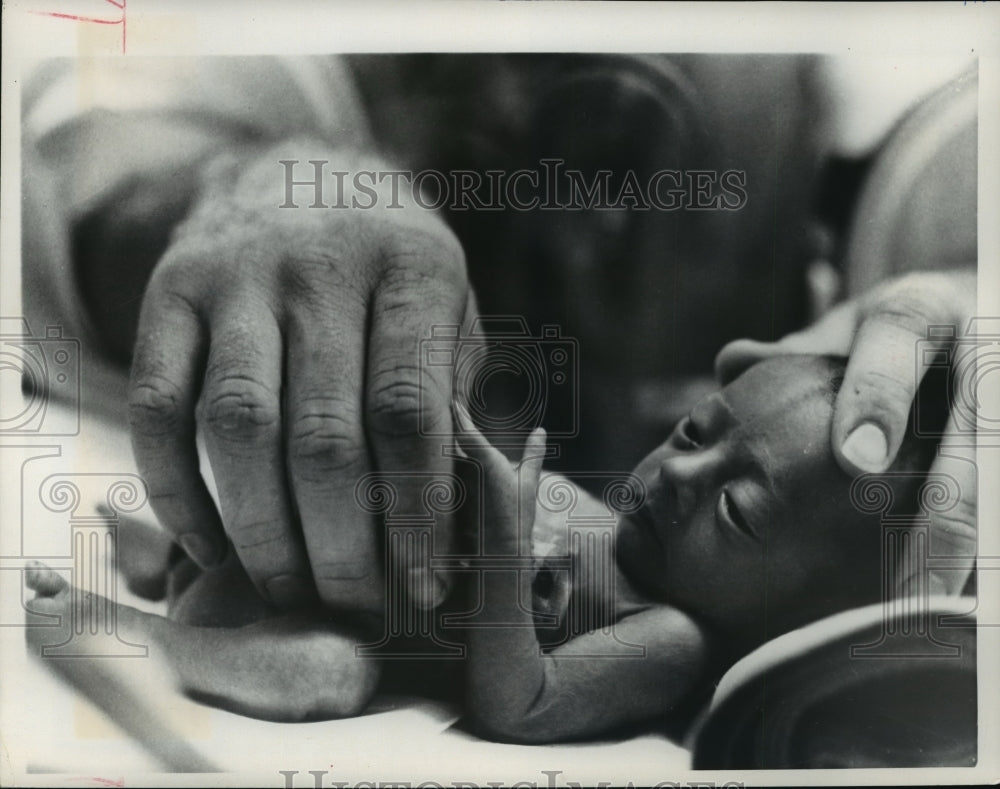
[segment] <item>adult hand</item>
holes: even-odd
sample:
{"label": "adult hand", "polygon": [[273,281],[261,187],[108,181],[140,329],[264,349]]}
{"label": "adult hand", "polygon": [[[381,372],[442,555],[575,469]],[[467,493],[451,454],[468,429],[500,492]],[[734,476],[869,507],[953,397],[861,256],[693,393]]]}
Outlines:
{"label": "adult hand", "polygon": [[[286,186],[281,159],[301,159],[295,178],[313,171],[308,159],[330,159],[323,172],[385,169],[379,161],[353,153],[315,154],[316,144],[292,142],[240,162],[216,163],[196,207],[155,269],[144,297],[129,389],[130,420],[134,450],[157,516],[198,564],[209,567],[225,557],[227,536],[260,594],[280,606],[295,606],[319,599],[328,606],[381,614],[384,595],[384,563],[377,523],[353,499],[357,479],[370,470],[448,471],[451,463],[437,442],[421,437],[421,426],[450,432],[451,381],[446,372],[419,374],[418,343],[434,324],[462,324],[472,303],[460,244],[438,215],[411,204],[412,195],[386,193],[387,183],[375,184],[377,197],[350,191],[352,177],[345,177],[339,202],[334,178],[327,175],[325,204],[350,205],[356,196],[360,207],[313,207],[313,187],[295,187],[296,208],[282,208]],[[419,604],[435,605],[446,593],[443,582],[430,585],[420,556],[397,556]],[[202,434],[218,491],[221,518],[199,471],[195,432]],[[403,480],[397,487],[400,510],[419,510],[420,479],[411,490]]]}
{"label": "adult hand", "polygon": [[[976,275],[974,270],[914,273],[888,281],[869,293],[838,305],[813,325],[771,344],[740,339],[725,346],[716,357],[716,375],[724,384],[755,362],[775,355],[803,353],[848,356],[844,380],[835,403],[832,430],[832,448],[841,467],[851,475],[882,472],[892,464],[904,438],[911,407],[925,368],[917,357],[919,341],[928,342],[928,326],[953,325],[958,333],[964,332],[976,308]],[[931,474],[940,473],[954,477],[958,487],[940,513],[932,513],[932,555],[951,554],[953,566],[931,569],[931,591],[959,593],[968,577],[976,551],[976,472],[973,437],[960,432],[955,410],[960,404],[957,398],[951,402],[951,412]],[[944,348],[953,340],[945,337],[929,340],[931,348]]]}

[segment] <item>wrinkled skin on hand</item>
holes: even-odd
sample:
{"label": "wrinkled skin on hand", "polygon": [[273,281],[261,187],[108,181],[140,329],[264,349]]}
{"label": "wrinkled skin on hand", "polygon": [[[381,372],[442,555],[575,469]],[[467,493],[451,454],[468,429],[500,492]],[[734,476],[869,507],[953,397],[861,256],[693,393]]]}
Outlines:
{"label": "wrinkled skin on hand", "polygon": [[[385,169],[380,160],[346,151],[306,155],[319,144],[293,140],[245,160],[223,159],[210,166],[199,200],[154,271],[142,305],[129,389],[129,413],[134,450],[157,516],[198,564],[209,567],[224,559],[228,538],[259,593],[278,606],[293,607],[318,600],[331,607],[380,613],[384,583],[377,522],[354,502],[355,483],[370,470],[448,471],[451,463],[435,440],[422,437],[420,425],[450,431],[451,380],[432,370],[420,376],[418,344],[434,324],[462,324],[473,308],[461,245],[440,218],[380,183],[374,207],[370,195],[344,192],[345,208],[311,208],[313,186],[295,187],[296,208],[276,210],[286,199],[282,158],[301,161],[294,178],[304,180],[310,158],[332,161],[324,170]],[[414,589],[431,589],[419,603],[433,605],[446,595],[446,587],[422,584],[421,557],[399,557]],[[196,435],[202,436],[218,491],[218,512],[199,470]],[[412,489],[404,482],[397,485],[400,507],[419,505],[419,479]]]}

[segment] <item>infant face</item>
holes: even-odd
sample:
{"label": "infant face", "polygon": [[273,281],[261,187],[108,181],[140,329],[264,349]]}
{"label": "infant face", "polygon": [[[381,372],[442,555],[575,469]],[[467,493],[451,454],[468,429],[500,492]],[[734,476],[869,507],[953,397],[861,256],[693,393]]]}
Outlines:
{"label": "infant face", "polygon": [[653,599],[682,607],[724,631],[746,633],[790,619],[826,613],[868,572],[878,573],[878,546],[862,553],[871,525],[852,508],[849,498],[850,479],[834,461],[829,439],[832,404],[832,380],[843,370],[832,360],[819,357],[782,357],[757,364],[728,386],[701,401],[676,428],[668,441],[643,460],[634,471],[647,486],[647,501],[641,512],[619,519],[616,559],[627,578]]}

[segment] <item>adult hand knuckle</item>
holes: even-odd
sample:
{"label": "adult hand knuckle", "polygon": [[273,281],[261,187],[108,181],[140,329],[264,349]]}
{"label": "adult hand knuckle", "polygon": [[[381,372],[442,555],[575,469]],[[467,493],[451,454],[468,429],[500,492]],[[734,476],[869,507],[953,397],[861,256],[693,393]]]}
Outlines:
{"label": "adult hand knuckle", "polygon": [[875,369],[861,371],[855,378],[853,384],[854,394],[865,398],[869,403],[870,407],[889,413],[908,413],[912,399],[912,392],[911,385],[890,373]]}
{"label": "adult hand knuckle", "polygon": [[216,437],[236,441],[250,441],[258,438],[273,428],[280,420],[280,408],[276,397],[264,385],[252,378],[239,375],[226,375],[212,382],[207,392],[204,407],[204,422],[207,429]]}
{"label": "adult hand knuckle", "polygon": [[433,227],[428,229],[410,229],[404,236],[395,238],[388,246],[385,256],[389,271],[409,276],[411,280],[431,281],[454,287],[463,288],[468,284],[464,253],[460,243],[451,231],[446,228]]}
{"label": "adult hand knuckle", "polygon": [[182,407],[182,395],[178,386],[170,380],[161,376],[152,375],[140,378],[130,386],[127,403],[129,424],[135,434],[153,437],[175,433],[185,417]]}
{"label": "adult hand knuckle", "polygon": [[320,477],[356,466],[364,455],[365,450],[355,422],[352,418],[355,409],[334,398],[317,398],[305,401],[291,426],[290,455],[292,463],[302,472]]}
{"label": "adult hand knuckle", "polygon": [[[465,298],[464,284],[457,290],[458,283],[447,277],[441,278],[417,269],[397,268],[386,273],[379,284],[376,305],[380,316],[384,319],[395,314],[408,321],[430,315],[450,315],[453,311],[454,305]],[[429,331],[429,322],[424,330]]]}
{"label": "adult hand knuckle", "polygon": [[924,283],[903,280],[873,307],[873,315],[883,322],[921,336],[926,335],[928,325],[946,323],[948,316],[943,306]]}
{"label": "adult hand knuckle", "polygon": [[240,550],[247,550],[260,549],[272,546],[280,548],[285,539],[284,523],[276,519],[236,522],[228,530],[235,547]]}
{"label": "adult hand knuckle", "polygon": [[950,511],[933,514],[932,522],[939,535],[950,537],[952,541],[964,538],[970,541],[975,542],[975,530],[977,523],[977,510],[975,503],[963,502],[957,502]]}
{"label": "adult hand knuckle", "polygon": [[312,315],[325,315],[338,314],[344,311],[363,314],[363,307],[368,285],[361,269],[363,255],[357,250],[332,247],[324,250],[312,250],[297,248],[294,254],[286,254],[278,265],[277,276],[278,288],[286,305],[295,305],[299,310]]}
{"label": "adult hand knuckle", "polygon": [[419,383],[418,370],[408,368],[404,370],[397,368],[382,375],[373,377],[373,381],[368,410],[368,424],[372,432],[380,435],[402,437],[417,435],[426,424],[432,411],[428,391]]}
{"label": "adult hand knuckle", "polygon": [[151,276],[149,286],[151,290],[186,298],[186,295],[197,290],[197,286],[193,286],[195,280],[199,279],[206,266],[198,262],[205,257],[188,244],[182,248],[175,246],[167,251],[155,268]]}

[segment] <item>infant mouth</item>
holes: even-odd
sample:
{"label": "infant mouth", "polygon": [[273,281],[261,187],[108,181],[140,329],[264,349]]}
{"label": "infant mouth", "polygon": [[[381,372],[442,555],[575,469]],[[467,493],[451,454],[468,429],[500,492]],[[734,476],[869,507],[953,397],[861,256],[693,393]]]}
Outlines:
{"label": "infant mouth", "polygon": [[644,505],[637,510],[622,516],[624,529],[621,533],[622,540],[616,540],[616,563],[626,577],[635,588],[652,599],[657,593],[660,577],[665,559],[666,549],[652,513]]}
{"label": "infant mouth", "polygon": [[664,546],[657,524],[656,520],[646,504],[627,516],[645,533],[655,541],[656,546],[663,550]]}

